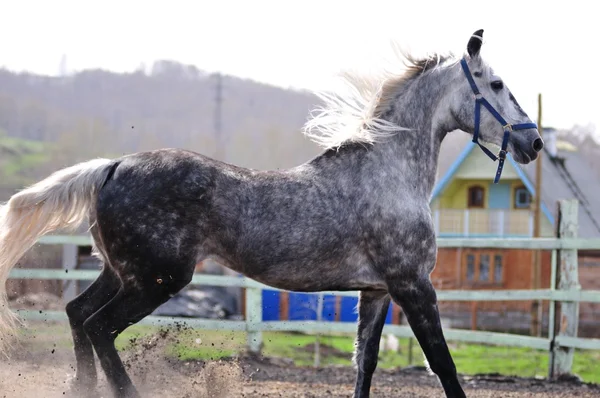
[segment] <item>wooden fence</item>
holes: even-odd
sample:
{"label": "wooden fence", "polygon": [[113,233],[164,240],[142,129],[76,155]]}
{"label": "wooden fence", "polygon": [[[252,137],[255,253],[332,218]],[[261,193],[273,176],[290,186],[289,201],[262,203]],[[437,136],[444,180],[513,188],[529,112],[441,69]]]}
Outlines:
{"label": "wooden fence", "polygon": [[[578,201],[559,201],[558,234],[557,238],[495,239],[466,239],[458,238],[438,239],[438,248],[485,248],[547,250],[552,250],[552,261],[551,288],[532,290],[443,290],[436,292],[439,301],[519,301],[542,300],[550,301],[548,337],[536,337],[512,334],[445,328],[444,333],[448,340],[455,341],[527,347],[549,351],[549,366],[548,373],[551,378],[570,373],[575,349],[585,349],[600,350],[600,339],[582,338],[577,336],[580,302],[600,303],[600,291],[582,291],[578,279],[577,250],[600,249],[600,239],[577,239]],[[262,289],[278,290],[244,277],[218,276],[196,274],[191,283],[205,285],[242,287],[246,289],[245,311],[246,316],[244,321],[153,316],[147,317],[139,323],[158,325],[185,323],[191,327],[216,330],[247,331],[247,346],[250,351],[259,352],[262,348],[262,331],[293,331],[324,334],[331,333],[356,333],[355,323],[311,321],[262,321]],[[69,269],[20,269],[11,271],[10,278],[73,280],[94,280],[100,271]],[[44,236],[38,243],[44,244],[91,245],[89,236],[56,236]],[[20,310],[19,314],[23,319],[67,320],[66,314],[62,311],[42,311]],[[409,327],[400,325],[384,325],[384,333],[402,337],[415,337]],[[324,294],[356,297],[359,292],[320,292]]]}

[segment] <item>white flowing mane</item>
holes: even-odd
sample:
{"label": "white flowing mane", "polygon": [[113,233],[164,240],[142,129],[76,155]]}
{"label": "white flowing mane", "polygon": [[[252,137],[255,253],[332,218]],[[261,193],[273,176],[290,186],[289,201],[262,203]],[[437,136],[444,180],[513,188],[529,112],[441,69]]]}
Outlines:
{"label": "white flowing mane", "polygon": [[377,76],[362,76],[356,73],[344,72],[339,75],[348,92],[343,94],[323,91],[317,91],[313,93],[325,103],[311,112],[310,117],[303,127],[302,133],[319,145],[326,149],[337,148],[346,143],[374,144],[381,138],[388,137],[402,131],[410,129],[380,118],[377,111],[392,100],[392,96],[401,85],[418,74],[433,70],[452,57],[435,54],[422,59],[413,58],[410,54],[396,48],[396,54],[407,68],[402,74],[387,71],[383,71]]}

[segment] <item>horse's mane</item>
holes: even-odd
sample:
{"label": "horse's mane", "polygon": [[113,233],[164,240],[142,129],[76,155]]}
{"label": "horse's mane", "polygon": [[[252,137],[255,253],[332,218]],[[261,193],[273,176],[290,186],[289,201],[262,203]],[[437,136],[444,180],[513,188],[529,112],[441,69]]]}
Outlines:
{"label": "horse's mane", "polygon": [[383,112],[388,109],[400,89],[410,81],[429,71],[433,70],[450,59],[453,55],[441,55],[437,53],[421,58],[416,58],[406,52],[396,48],[396,54],[401,60],[405,67],[404,73],[383,71],[377,76],[362,76],[356,73],[344,72],[339,75],[348,92],[343,94],[321,91],[313,93],[325,103],[311,112],[310,117],[303,127],[303,133],[312,140],[326,149],[337,148],[347,143],[373,144],[381,138],[390,136],[400,131],[410,129],[381,118]]}

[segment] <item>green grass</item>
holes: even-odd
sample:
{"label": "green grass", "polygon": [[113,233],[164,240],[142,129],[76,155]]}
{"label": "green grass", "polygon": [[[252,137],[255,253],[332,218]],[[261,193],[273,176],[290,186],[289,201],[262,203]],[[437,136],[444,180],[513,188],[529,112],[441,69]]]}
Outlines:
{"label": "green grass", "polygon": [[10,137],[0,133],[0,148],[4,148],[12,152],[25,153],[36,152],[40,152],[44,150],[47,144],[43,142],[13,137]]}
{"label": "green grass", "polygon": [[[546,376],[548,368],[548,356],[545,351],[516,347],[507,347],[465,343],[451,343],[450,349],[459,372],[463,374],[495,373],[525,377]],[[230,356],[243,351],[245,346],[245,334],[241,332],[220,332],[196,330],[187,333],[167,349],[168,354],[187,360],[197,360],[215,359]],[[292,333],[274,332],[265,332],[263,336],[264,347],[262,352],[265,356],[291,359],[297,366],[312,366],[314,359],[314,344],[317,336]],[[322,349],[321,365],[351,365],[354,336],[321,336],[320,341]],[[392,368],[423,364],[423,355],[417,343],[413,339],[412,363],[409,359],[409,339],[400,339],[400,348],[398,353],[389,351],[381,352],[378,365],[381,368]],[[600,351],[578,350],[575,355],[573,371],[588,382],[600,383],[600,373],[597,365],[600,361]],[[199,345],[196,339],[201,339]]]}
{"label": "green grass", "polygon": [[[449,342],[450,349],[459,373],[470,375],[480,373],[496,373],[523,377],[546,376],[548,367],[548,356],[545,351],[516,347],[502,347],[477,344]],[[169,333],[164,351],[166,355],[184,360],[213,360],[234,355],[245,350],[246,333],[240,332],[193,330],[186,330],[180,333]],[[263,355],[270,357],[287,358],[299,366],[312,366],[314,359],[313,349],[316,336],[297,333],[265,332],[263,336]],[[354,337],[349,335],[321,336],[320,341],[322,349],[321,365],[351,365]],[[47,349],[50,340],[55,347],[70,348],[72,344],[68,326],[64,324],[56,325],[47,325],[22,332],[30,337],[34,336],[31,348]],[[600,361],[600,351],[576,350],[572,371],[587,382],[600,383],[599,365]],[[119,336],[116,341],[117,348],[123,351],[138,347],[144,340],[161,333],[161,328],[135,324]],[[406,367],[409,363],[409,339],[400,339],[399,352],[381,352],[378,367],[383,368]],[[417,343],[413,339],[412,365],[423,365],[423,355]],[[135,339],[135,344],[131,344],[131,339]]]}
{"label": "green grass", "polygon": [[0,152],[1,156],[0,167],[0,177],[3,184],[24,184],[30,182],[24,174],[30,171],[36,167],[39,167],[48,161],[51,156],[51,145],[43,142],[10,137],[0,133]]}

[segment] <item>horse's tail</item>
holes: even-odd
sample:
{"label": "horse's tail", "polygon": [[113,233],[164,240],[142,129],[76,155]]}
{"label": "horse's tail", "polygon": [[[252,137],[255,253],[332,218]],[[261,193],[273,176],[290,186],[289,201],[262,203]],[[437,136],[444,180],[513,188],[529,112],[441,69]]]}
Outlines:
{"label": "horse's tail", "polygon": [[45,179],[17,193],[4,205],[0,207],[0,353],[6,350],[9,336],[13,335],[17,325],[17,316],[9,310],[6,289],[6,281],[12,268],[25,253],[42,235],[60,228],[75,229],[83,223],[90,209],[94,205],[99,190],[105,182],[114,163],[107,159],[95,159],[57,171]]}

